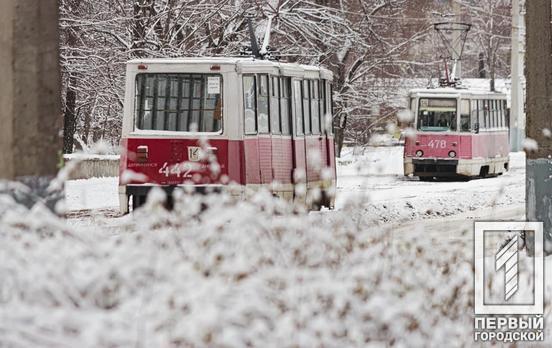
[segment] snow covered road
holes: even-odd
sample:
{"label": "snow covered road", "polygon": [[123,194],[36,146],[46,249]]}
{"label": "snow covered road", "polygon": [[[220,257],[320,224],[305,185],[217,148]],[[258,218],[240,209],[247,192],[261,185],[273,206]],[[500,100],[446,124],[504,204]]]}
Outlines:
{"label": "snow covered road", "polygon": [[[479,219],[513,219],[523,216],[525,197],[525,153],[511,153],[511,171],[499,178],[478,179],[467,182],[460,181],[450,182],[421,182],[414,178],[404,177],[402,173],[402,146],[393,147],[369,147],[361,150],[345,149],[342,158],[338,160],[338,181],[336,207],[338,211],[348,211],[352,209],[362,214],[364,218],[377,223],[401,223],[423,219],[442,218],[448,216],[475,216]],[[117,178],[97,178],[86,180],[75,180],[67,182],[67,208],[73,217],[94,215],[94,213],[112,218],[118,209],[117,186]],[[86,212],[79,215],[75,212]]]}
{"label": "snow covered road", "polygon": [[500,219],[512,219],[516,217],[503,216],[502,210],[513,208],[518,211],[523,211],[525,202],[525,153],[512,153],[510,163],[511,170],[502,177],[461,181],[422,182],[415,178],[404,177],[402,166],[402,147],[365,148],[364,152],[347,149],[339,162],[336,206],[339,211],[352,205],[363,209],[376,221],[389,222],[441,217],[479,211],[479,218],[487,219],[500,216]]}

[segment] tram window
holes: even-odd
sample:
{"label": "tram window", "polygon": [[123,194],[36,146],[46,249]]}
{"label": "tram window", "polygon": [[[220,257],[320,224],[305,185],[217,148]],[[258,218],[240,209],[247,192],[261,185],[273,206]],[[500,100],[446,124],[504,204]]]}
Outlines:
{"label": "tram window", "polygon": [[484,100],[483,102],[482,100],[483,106],[482,108],[483,112],[483,118],[484,128],[486,129],[490,128],[489,119],[489,104],[488,100]]}
{"label": "tram window", "polygon": [[503,119],[502,112],[501,101],[497,100],[496,102],[497,114],[497,127],[502,127],[502,117]]}
{"label": "tram window", "polygon": [[494,100],[491,100],[491,117],[492,115],[491,122],[491,128],[496,128],[496,104]]}
{"label": "tram window", "polygon": [[510,115],[508,111],[508,105],[504,99],[502,102],[501,100],[502,106],[502,108],[504,116],[504,128],[510,128]]}
{"label": "tram window", "polygon": [[489,109],[490,127],[491,129],[495,127],[495,107],[494,102],[493,100],[489,100]]}
{"label": "tram window", "polygon": [[280,115],[280,103],[279,96],[280,92],[279,85],[279,78],[274,76],[269,80],[271,81],[270,92],[270,110],[271,128],[272,134],[281,134]]}
{"label": "tram window", "polygon": [[327,127],[326,117],[327,115],[326,91],[326,80],[320,80],[319,85],[319,107],[320,119],[321,133],[324,134]]}
{"label": "tram window", "polygon": [[158,83],[158,91],[156,121],[157,125],[156,129],[162,129],[172,131],[177,131],[178,115],[178,111],[180,80],[178,76],[170,75],[165,79],[160,77]]}
{"label": "tram window", "polygon": [[270,132],[269,107],[269,96],[268,75],[262,74],[264,75],[259,75],[258,101],[257,111],[258,123],[258,129],[259,133],[265,134]]}
{"label": "tram window", "polygon": [[497,105],[497,117],[498,121],[497,123],[497,127],[502,127],[503,121],[502,122],[503,116],[501,101],[499,100],[496,101]]}
{"label": "tram window", "polygon": [[461,101],[460,120],[460,130],[463,132],[470,132],[471,130],[471,126],[470,105],[470,101],[468,100],[463,100]]}
{"label": "tram window", "polygon": [[440,99],[419,98],[419,105],[418,129],[422,131],[435,131],[439,132],[446,131],[456,131],[457,127],[457,120],[456,116],[457,112],[457,99]]}
{"label": "tram window", "polygon": [[311,99],[311,120],[312,134],[316,135],[320,135],[320,123],[319,100],[319,84],[318,80],[314,80],[310,82],[311,89],[310,93]]}
{"label": "tram window", "polygon": [[498,100],[496,101],[497,105],[497,127],[501,128],[503,123],[502,121],[503,115],[501,101]]}
{"label": "tram window", "polygon": [[245,128],[245,134],[257,134],[257,123],[256,114],[257,110],[256,101],[256,81],[255,76],[247,76],[243,76],[243,82],[244,104]]}
{"label": "tram window", "polygon": [[155,76],[141,74],[137,76],[136,84],[138,93],[136,95],[137,115],[136,120],[138,129],[153,129],[153,113],[155,90]]}
{"label": "tram window", "polygon": [[295,117],[295,135],[304,135],[303,126],[303,121],[302,98],[302,82],[299,80],[295,80],[293,84],[294,105]]}
{"label": "tram window", "polygon": [[311,134],[311,130],[310,109],[310,85],[311,81],[309,80],[304,80],[303,83],[303,95],[302,93],[303,101],[303,110],[304,130],[305,134]]}
{"label": "tram window", "polygon": [[496,123],[495,122],[495,109],[494,100],[490,100],[489,102],[490,108],[489,106],[490,112],[490,128],[495,128]]}
{"label": "tram window", "polygon": [[216,132],[222,130],[222,79],[220,75],[208,74],[139,74],[136,79],[136,128],[143,130],[178,131],[191,131],[196,129],[203,132]]}
{"label": "tram window", "polygon": [[498,100],[496,100],[494,101],[495,107],[495,128],[501,127],[500,126],[500,115],[499,104]]}
{"label": "tram window", "polygon": [[499,101],[501,112],[501,126],[502,128],[506,127],[506,106],[502,100],[500,101]]}
{"label": "tram window", "polygon": [[333,94],[334,88],[333,84],[328,83],[326,89],[327,102],[329,106],[329,109],[328,109],[330,113],[327,117],[329,118],[328,123],[329,134],[334,134],[334,118],[333,120],[334,111]]}
{"label": "tram window", "polygon": [[283,135],[291,135],[290,118],[290,79],[286,77],[280,77],[280,108],[281,126],[281,130]]}
{"label": "tram window", "polygon": [[471,130],[478,131],[478,127],[482,127],[481,126],[479,115],[479,101],[477,100],[472,100],[471,103]]}
{"label": "tram window", "polygon": [[163,130],[165,126],[165,116],[167,89],[167,76],[159,76],[157,79],[157,93],[156,104],[156,110],[154,116],[154,129]]}

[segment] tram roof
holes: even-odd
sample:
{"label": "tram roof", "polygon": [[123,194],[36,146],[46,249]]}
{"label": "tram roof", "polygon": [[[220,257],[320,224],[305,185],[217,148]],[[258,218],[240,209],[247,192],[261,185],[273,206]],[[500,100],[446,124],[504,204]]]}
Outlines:
{"label": "tram roof", "polygon": [[149,65],[179,65],[177,64],[194,65],[212,64],[223,65],[232,65],[241,67],[248,71],[256,67],[263,68],[274,68],[297,73],[303,73],[308,77],[309,73],[319,73],[321,77],[329,80],[333,80],[333,73],[329,70],[322,67],[311,65],[304,65],[296,63],[292,63],[277,61],[255,59],[251,57],[181,57],[179,58],[150,58],[134,59],[127,62],[127,64],[134,65],[144,64]]}
{"label": "tram roof", "polygon": [[438,88],[419,88],[410,90],[409,93],[411,95],[415,94],[418,95],[429,95],[433,96],[440,95],[468,96],[481,97],[502,97],[506,98],[509,96],[503,92],[493,92],[486,90],[471,87],[467,88],[440,87]]}

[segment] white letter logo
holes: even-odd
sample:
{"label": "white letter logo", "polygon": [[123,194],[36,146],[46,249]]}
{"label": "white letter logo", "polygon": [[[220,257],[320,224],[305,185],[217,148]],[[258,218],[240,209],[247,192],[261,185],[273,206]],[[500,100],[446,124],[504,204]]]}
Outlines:
{"label": "white letter logo", "polygon": [[495,270],[498,271],[502,268],[504,268],[505,281],[504,285],[505,295],[505,300],[508,301],[518,290],[518,240],[519,236],[515,235],[495,256]]}

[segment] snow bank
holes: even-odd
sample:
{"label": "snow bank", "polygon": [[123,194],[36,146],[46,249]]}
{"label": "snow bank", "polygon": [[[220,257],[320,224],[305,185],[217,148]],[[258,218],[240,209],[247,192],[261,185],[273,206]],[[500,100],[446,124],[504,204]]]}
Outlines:
{"label": "snow bank", "polygon": [[68,211],[100,209],[113,208],[118,208],[119,204],[118,199],[118,177],[109,177],[107,178],[95,178],[83,180],[70,180],[65,183],[66,195],[66,206]]}
{"label": "snow bank", "polygon": [[125,219],[115,228],[72,228],[43,209],[25,210],[3,196],[0,200],[0,318],[0,344],[16,347],[39,346],[73,347],[130,346],[162,347],[179,346],[271,347],[358,346],[389,344],[401,346],[450,346],[469,345],[472,341],[472,261],[465,251],[469,243],[458,242],[445,247],[428,245],[427,241],[407,238],[397,243],[385,232],[368,232],[361,215],[348,211],[332,214],[295,215],[288,205],[262,194],[247,202],[235,202],[225,195],[204,198],[184,196],[177,200],[176,214],[164,211],[156,201],[162,194],[158,193],[135,219]]}
{"label": "snow bank", "polygon": [[399,146],[391,146],[379,147],[372,146],[368,147],[349,147],[342,150],[341,157],[337,159],[338,180],[342,177],[350,176],[383,175],[403,175],[404,171],[403,166],[403,147]]}
{"label": "snow bank", "polygon": [[371,224],[376,224],[445,217],[486,208],[500,209],[500,208],[525,204],[525,153],[519,152],[510,154],[510,171],[499,178],[479,179],[468,181],[421,182],[416,178],[403,177],[403,147],[365,147],[363,148],[344,148],[342,159],[338,159],[337,171],[338,175],[336,205],[339,210],[357,208]]}

